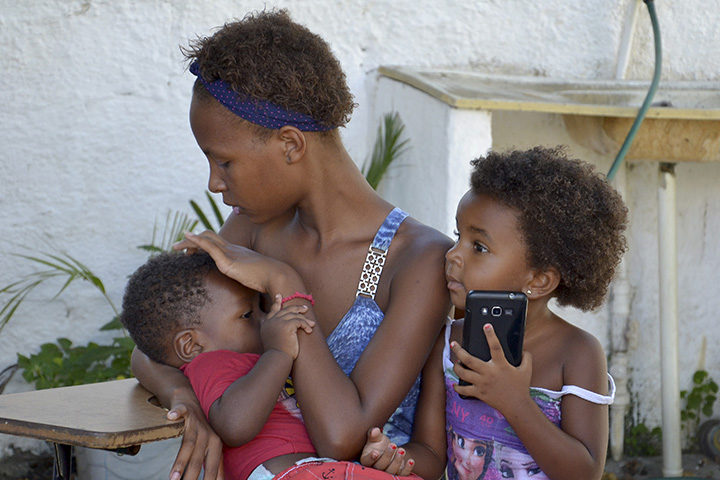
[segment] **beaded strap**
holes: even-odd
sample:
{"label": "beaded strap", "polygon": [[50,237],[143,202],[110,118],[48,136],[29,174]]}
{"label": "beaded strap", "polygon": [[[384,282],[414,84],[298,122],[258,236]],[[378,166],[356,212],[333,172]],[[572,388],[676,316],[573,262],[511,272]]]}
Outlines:
{"label": "beaded strap", "polygon": [[404,221],[408,214],[396,207],[388,216],[385,222],[381,226],[368,250],[356,293],[356,297],[361,296],[374,299],[376,294],[379,281],[386,261],[387,251],[394,236],[400,224]]}

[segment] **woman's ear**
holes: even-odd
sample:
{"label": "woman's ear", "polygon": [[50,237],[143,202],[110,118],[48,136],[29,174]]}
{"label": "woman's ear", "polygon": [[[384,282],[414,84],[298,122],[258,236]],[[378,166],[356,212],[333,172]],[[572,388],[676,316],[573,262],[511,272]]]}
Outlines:
{"label": "woman's ear", "polygon": [[552,294],[559,284],[561,278],[558,269],[551,267],[543,271],[536,271],[533,275],[524,294],[525,293],[529,299],[537,299]]}
{"label": "woman's ear", "polygon": [[200,345],[197,330],[193,329],[185,329],[175,334],[173,342],[174,351],[179,359],[184,363],[188,363],[203,351],[203,347]]}
{"label": "woman's ear", "polygon": [[292,126],[286,125],[279,129],[277,135],[282,144],[283,153],[284,153],[287,164],[292,164],[298,161],[304,156],[306,148],[306,138],[302,131]]}

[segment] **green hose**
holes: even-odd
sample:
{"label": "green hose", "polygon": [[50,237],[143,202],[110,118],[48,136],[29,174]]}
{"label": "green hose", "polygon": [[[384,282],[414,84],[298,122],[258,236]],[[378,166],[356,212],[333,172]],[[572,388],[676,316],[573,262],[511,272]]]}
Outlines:
{"label": "green hose", "polygon": [[636,134],[641,125],[650,106],[660,81],[662,66],[662,47],[659,26],[653,0],[644,0],[649,12],[653,30],[655,50],[655,67],[653,79],[645,99],[631,128],[622,146],[607,175],[609,181],[613,179],[633,141]]}

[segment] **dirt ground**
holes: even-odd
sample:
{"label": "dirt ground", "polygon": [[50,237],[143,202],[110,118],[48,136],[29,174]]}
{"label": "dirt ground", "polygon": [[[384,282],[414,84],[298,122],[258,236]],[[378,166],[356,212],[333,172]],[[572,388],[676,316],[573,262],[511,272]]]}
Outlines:
{"label": "dirt ground", "polygon": [[[640,457],[638,458],[625,458],[618,462],[608,459],[603,480],[651,480],[667,478],[662,476],[663,457]],[[720,464],[703,455],[695,454],[684,454],[682,458],[683,477],[690,478],[720,480]]]}
{"label": "dirt ground", "polygon": [[[16,452],[11,456],[0,460],[0,480],[46,480],[52,476],[52,459],[51,455],[43,456],[32,455],[26,452]],[[619,463],[608,459],[603,480],[662,480],[662,457],[640,457],[623,459]],[[688,478],[720,480],[720,465],[707,457],[700,455],[685,454],[683,460],[684,476]]]}

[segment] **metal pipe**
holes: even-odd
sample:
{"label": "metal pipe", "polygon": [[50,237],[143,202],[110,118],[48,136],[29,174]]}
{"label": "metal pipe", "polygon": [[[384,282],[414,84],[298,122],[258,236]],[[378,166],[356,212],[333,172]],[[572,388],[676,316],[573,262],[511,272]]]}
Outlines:
{"label": "metal pipe", "polygon": [[678,365],[678,301],[677,262],[677,225],[675,164],[661,162],[659,170],[658,204],[659,256],[659,299],[662,389],[663,473],[664,477],[682,477],[682,464],[680,431],[681,425]]}
{"label": "metal pipe", "polygon": [[[609,370],[615,381],[616,389],[615,400],[610,407],[610,455],[616,461],[621,460],[624,449],[624,438],[625,418],[630,402],[630,394],[628,388],[628,335],[630,320],[630,285],[627,273],[627,262],[623,259],[618,267],[616,276],[610,287],[609,317],[610,335],[610,355]],[[627,172],[624,164],[613,181],[613,185],[623,198],[627,198]]]}

